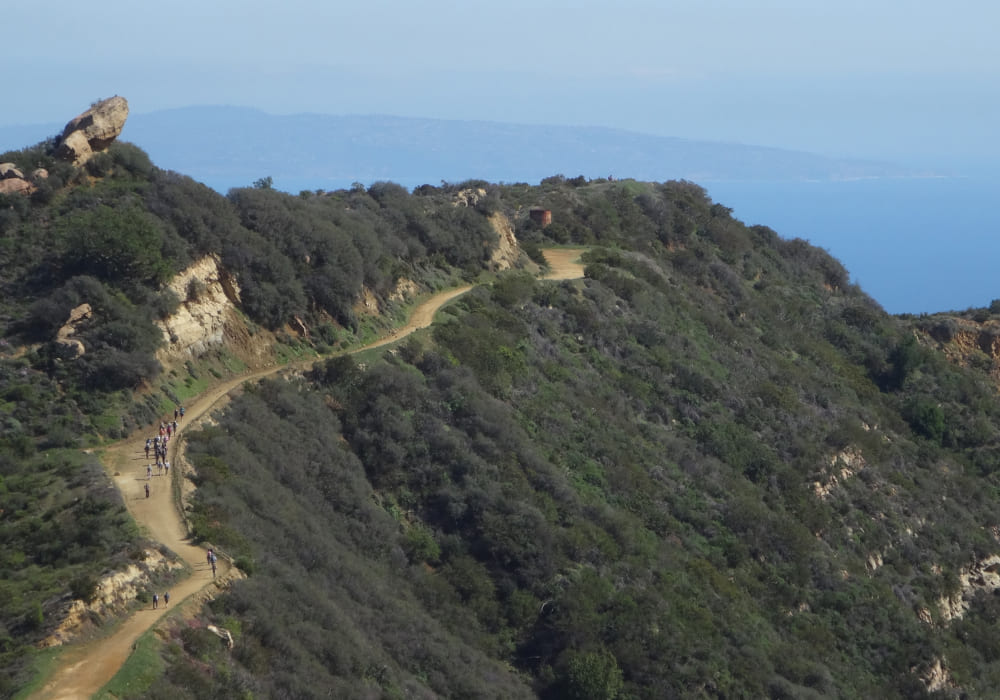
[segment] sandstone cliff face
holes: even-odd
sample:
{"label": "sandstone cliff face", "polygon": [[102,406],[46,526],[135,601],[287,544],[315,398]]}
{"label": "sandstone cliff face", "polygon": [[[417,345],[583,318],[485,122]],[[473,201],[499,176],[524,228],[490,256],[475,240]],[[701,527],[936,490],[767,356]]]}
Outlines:
{"label": "sandstone cliff face", "polygon": [[89,109],[68,122],[63,131],[57,152],[57,156],[78,166],[84,164],[94,153],[106,150],[121,133],[129,112],[127,101],[120,95],[97,102]]}
{"label": "sandstone cliff face", "polygon": [[961,317],[943,317],[923,330],[922,341],[936,345],[950,361],[961,366],[985,366],[996,385],[1000,390],[1000,321],[990,319],[981,322]]}
{"label": "sandstone cliff face", "polygon": [[92,599],[87,602],[80,600],[67,600],[62,622],[51,635],[41,643],[42,647],[58,646],[71,641],[82,632],[92,626],[94,617],[98,619],[121,613],[136,600],[140,592],[150,586],[153,573],[183,567],[179,562],[169,562],[160,552],[151,549],[143,551],[143,560],[137,564],[131,564],[124,569],[104,577],[98,582]]}
{"label": "sandstone cliff face", "polygon": [[498,211],[489,216],[489,221],[498,236],[498,244],[491,257],[491,262],[496,270],[507,270],[514,266],[520,256],[520,250],[510,219]]}
{"label": "sandstone cliff face", "polygon": [[166,346],[157,353],[157,359],[166,364],[172,359],[185,359],[198,356],[213,347],[221,345],[227,340],[226,330],[242,323],[235,312],[235,304],[239,302],[239,289],[234,279],[220,268],[217,259],[208,255],[180,273],[167,286],[182,301],[177,311],[167,319],[157,323],[164,335]]}

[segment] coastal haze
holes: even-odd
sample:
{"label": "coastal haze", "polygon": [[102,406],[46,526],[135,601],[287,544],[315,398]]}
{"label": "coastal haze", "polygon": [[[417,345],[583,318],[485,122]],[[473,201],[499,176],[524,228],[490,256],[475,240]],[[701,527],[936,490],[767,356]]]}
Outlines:
{"label": "coastal haze", "polygon": [[[388,180],[407,186],[470,179],[536,182],[550,175],[695,180],[740,217],[825,247],[842,260],[859,283],[891,312],[920,312],[985,305],[995,296],[988,272],[969,262],[993,258],[999,225],[989,203],[1000,193],[1000,144],[992,135],[1000,116],[1000,61],[992,30],[1000,21],[1000,6],[980,0],[961,0],[952,4],[869,2],[744,3],[733,0],[672,4],[630,0],[613,6],[588,1],[568,9],[554,2],[472,3],[459,10],[438,0],[416,5],[384,1],[351,6],[294,0],[279,7],[257,2],[175,3],[168,8],[114,1],[104,4],[105,40],[96,43],[86,32],[90,9],[61,0],[40,8],[26,3],[5,8],[9,54],[34,57],[20,63],[0,120],[0,148],[17,149],[52,135],[83,105],[112,94],[127,96],[133,114],[122,138],[145,148],[158,166],[178,170],[222,192],[267,176],[285,191],[328,189]],[[892,177],[882,185],[798,189],[803,181],[838,181]],[[936,184],[914,183],[913,176],[960,178]],[[959,224],[956,211],[976,221]]]}
{"label": "coastal haze", "polygon": [[225,0],[207,5],[183,0],[165,7],[114,0],[102,4],[102,41],[79,29],[92,23],[91,8],[61,0],[44,5],[17,4],[5,9],[8,56],[31,56],[10,73],[1,126],[50,122],[97,98],[117,93],[128,97],[135,114],[200,104],[255,107],[271,114],[380,114],[437,119],[618,128],[661,136],[741,143],[814,152],[830,157],[917,161],[931,157],[997,157],[1000,147],[991,136],[1000,111],[1000,97],[994,88],[1000,69],[993,28],[1000,24],[1000,7],[984,0],[958,0],[945,7],[935,3],[848,0],[840,3],[717,0],[667,4],[645,0],[626,0],[613,6],[586,0],[570,8],[555,2],[470,3],[460,9],[439,0],[413,4],[384,0],[356,5],[292,0],[281,5]]}

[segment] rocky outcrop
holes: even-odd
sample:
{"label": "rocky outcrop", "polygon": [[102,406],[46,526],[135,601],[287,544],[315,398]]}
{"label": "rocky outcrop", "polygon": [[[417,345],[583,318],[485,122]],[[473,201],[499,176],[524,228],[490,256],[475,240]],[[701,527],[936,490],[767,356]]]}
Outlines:
{"label": "rocky outcrop", "polygon": [[34,185],[26,180],[17,178],[0,180],[0,194],[29,194],[35,190]]}
{"label": "rocky outcrop", "polygon": [[227,630],[223,628],[220,628],[214,625],[209,625],[205,628],[221,639],[226,646],[230,650],[234,648],[234,640],[232,634]]}
{"label": "rocky outcrop", "polygon": [[[508,217],[498,211],[489,215],[488,220],[498,237],[497,245],[491,256],[492,267],[496,270],[507,270],[514,267],[520,255],[520,249],[514,233],[514,228]],[[486,188],[468,188],[460,190],[454,194],[452,204],[456,206],[475,207],[486,198],[488,194]]]}
{"label": "rocky outcrop", "polygon": [[373,290],[366,286],[363,286],[360,293],[359,298],[353,307],[355,313],[372,316],[380,313],[378,299]]}
{"label": "rocky outcrop", "polygon": [[41,642],[42,648],[62,645],[72,640],[92,625],[94,620],[118,614],[127,609],[137,598],[141,592],[147,590],[151,583],[153,573],[182,568],[182,564],[175,561],[169,561],[158,551],[150,549],[144,551],[141,563],[131,564],[124,569],[104,577],[97,583],[92,596],[88,601],[67,598],[61,617],[62,621],[51,635]]}
{"label": "rocky outcrop", "polygon": [[477,205],[480,201],[486,197],[487,191],[483,188],[466,188],[455,193],[453,199],[453,206],[460,206],[473,207]]}
{"label": "rocky outcrop", "polygon": [[1000,555],[992,555],[960,571],[958,575],[960,586],[959,591],[950,596],[943,596],[938,602],[941,618],[946,622],[963,617],[970,607],[970,601],[978,592],[993,593],[1000,588]]}
{"label": "rocky outcrop", "polygon": [[418,294],[420,290],[417,284],[412,280],[406,278],[402,278],[397,281],[395,288],[389,295],[389,300],[397,302],[401,302],[414,297]]}
{"label": "rocky outcrop", "polygon": [[14,163],[6,162],[4,163],[0,163],[0,179],[5,180],[15,178],[24,179],[23,173],[18,169]]}
{"label": "rocky outcrop", "polygon": [[0,164],[0,194],[29,194],[35,190],[35,186],[28,180],[24,176],[21,170],[18,169],[14,163],[6,162]]}
{"label": "rocky outcrop", "polygon": [[981,321],[955,316],[939,316],[924,322],[920,327],[921,333],[917,336],[925,343],[935,345],[952,363],[962,366],[985,366],[998,389],[1000,389],[1000,321],[992,318]]}
{"label": "rocky outcrop", "polygon": [[934,663],[919,676],[925,687],[928,693],[935,693],[956,687],[950,677],[949,670],[944,666],[941,658],[935,658]]}
{"label": "rocky outcrop", "polygon": [[106,150],[121,133],[129,112],[128,104],[124,97],[116,96],[95,103],[91,108],[71,120],[64,129],[56,152],[58,157],[70,161],[75,165],[83,165],[94,153]]}
{"label": "rocky outcrop", "polygon": [[506,270],[512,268],[520,257],[520,251],[513,227],[508,217],[499,212],[494,212],[488,219],[498,237],[498,243],[491,256],[491,263],[496,270]]}
{"label": "rocky outcrop", "polygon": [[235,279],[220,267],[217,257],[206,256],[178,274],[167,286],[181,301],[177,311],[168,318],[157,323],[163,333],[166,347],[158,352],[157,359],[164,363],[173,358],[195,357],[225,342],[227,327],[238,323],[235,313],[235,304],[239,303],[240,291]]}
{"label": "rocky outcrop", "polygon": [[75,357],[82,356],[85,352],[85,347],[81,340],[72,337],[76,334],[78,325],[85,320],[91,318],[92,314],[92,310],[90,304],[84,303],[71,310],[69,317],[66,323],[61,327],[57,333],[55,342],[60,345],[64,346]]}
{"label": "rocky outcrop", "polygon": [[823,481],[815,481],[812,488],[818,497],[825,500],[829,497],[832,491],[838,484],[842,483],[865,468],[866,462],[860,450],[855,447],[849,447],[830,457],[829,465],[831,469],[830,473],[826,475]]}

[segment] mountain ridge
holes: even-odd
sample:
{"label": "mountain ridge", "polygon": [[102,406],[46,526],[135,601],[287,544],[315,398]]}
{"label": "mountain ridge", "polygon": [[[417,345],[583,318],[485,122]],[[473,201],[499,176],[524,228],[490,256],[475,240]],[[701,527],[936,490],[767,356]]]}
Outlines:
{"label": "mountain ridge", "polygon": [[[132,115],[123,138],[140,146],[162,167],[186,173],[222,192],[247,185],[260,177],[271,176],[278,188],[287,191],[346,188],[354,182],[393,181],[411,188],[421,184],[481,179],[493,182],[535,182],[558,171],[568,176],[606,177],[610,175],[645,180],[687,179],[697,181],[783,179],[839,179],[924,176],[935,171],[857,159],[837,159],[806,152],[769,147],[651,135],[608,127],[538,125],[483,121],[447,120],[383,115],[271,114],[250,107],[192,106]],[[29,127],[0,127],[0,143],[24,136]]]}
{"label": "mountain ridge", "polygon": [[[244,372],[249,360],[220,343],[193,343],[158,361],[178,308],[231,297],[246,331],[278,364],[363,345],[399,324],[409,302],[398,294],[482,282],[448,307],[437,323],[394,346],[249,386],[201,429],[184,432],[192,466],[191,538],[224,548],[247,574],[188,623],[167,625],[150,646],[157,666],[132,693],[150,698],[254,696],[637,698],[690,697],[990,697],[1000,677],[996,560],[1000,555],[1000,402],[997,397],[996,306],[970,311],[972,326],[944,316],[890,316],[862,291],[830,253],[762,226],[746,226],[693,182],[549,176],[536,185],[475,182],[408,188],[388,182],[293,195],[274,190],[268,177],[222,196],[184,175],[161,169],[135,144],[118,141],[79,167],[55,159],[53,143],[5,154],[18,169],[46,168],[33,193],[0,196],[0,322],[0,540],[0,691],[12,694],[34,674],[35,648],[66,603],[92,598],[99,578],[143,557],[147,546],[93,455],[93,449],[160,423],[208,383]],[[586,247],[584,278],[553,283],[535,279],[540,247]],[[498,262],[500,215],[524,255]],[[161,571],[137,597],[173,586],[176,575]],[[232,631],[234,648],[221,647],[209,624]],[[69,316],[76,349],[60,345]],[[240,293],[223,294],[220,265]]]}

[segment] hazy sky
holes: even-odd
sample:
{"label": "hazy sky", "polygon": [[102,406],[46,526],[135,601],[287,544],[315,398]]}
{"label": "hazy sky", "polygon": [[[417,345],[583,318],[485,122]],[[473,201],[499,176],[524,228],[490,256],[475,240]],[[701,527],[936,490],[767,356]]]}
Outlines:
{"label": "hazy sky", "polygon": [[11,3],[3,9],[6,67],[0,80],[5,98],[0,125],[64,122],[100,97],[124,94],[135,113],[199,104],[246,105],[274,113],[374,114],[619,127],[658,134],[798,148],[832,155],[917,160],[926,156],[1000,156],[993,132],[1000,119],[1000,54],[995,34],[1000,24],[1000,4],[992,0],[681,0],[461,2],[381,0],[347,3],[330,0],[179,0],[169,3],[106,0],[98,5],[53,0]]}

